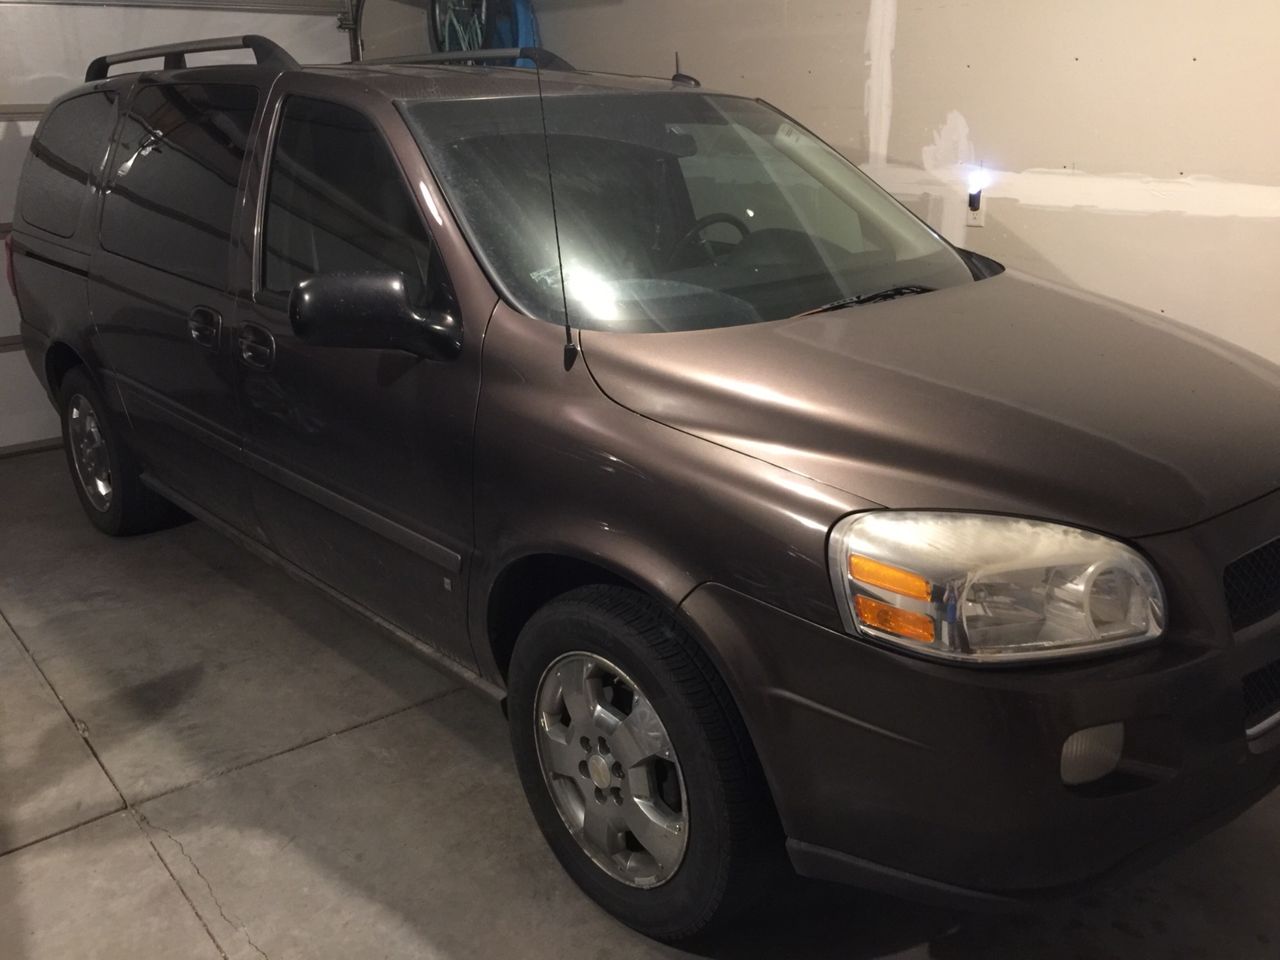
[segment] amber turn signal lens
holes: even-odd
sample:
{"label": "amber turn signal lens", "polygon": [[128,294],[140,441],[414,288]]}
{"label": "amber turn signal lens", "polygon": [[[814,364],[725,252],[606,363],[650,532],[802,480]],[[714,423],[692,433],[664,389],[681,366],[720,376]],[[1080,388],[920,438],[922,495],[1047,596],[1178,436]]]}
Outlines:
{"label": "amber turn signal lens", "polygon": [[934,621],[926,615],[898,608],[867,596],[856,596],[855,601],[855,610],[859,621],[870,627],[924,643],[933,643],[935,638]]}
{"label": "amber turn signal lens", "polygon": [[854,580],[891,591],[901,595],[926,601],[930,599],[930,584],[926,579],[916,574],[864,556],[852,555],[849,561],[850,574]]}

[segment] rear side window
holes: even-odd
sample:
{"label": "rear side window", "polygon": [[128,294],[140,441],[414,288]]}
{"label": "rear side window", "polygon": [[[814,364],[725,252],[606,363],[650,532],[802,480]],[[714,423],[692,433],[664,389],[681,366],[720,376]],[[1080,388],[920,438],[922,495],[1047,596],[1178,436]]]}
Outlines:
{"label": "rear side window", "polygon": [[427,306],[444,291],[443,270],[396,159],[374,124],[355,110],[325,101],[294,97],[286,100],[272,157],[264,226],[263,287],[282,294],[307,277],[323,273],[396,271],[403,274],[411,303]]}
{"label": "rear side window", "polygon": [[23,168],[20,191],[21,218],[28,224],[61,237],[71,237],[75,232],[83,203],[89,192],[89,185],[99,181],[115,119],[115,93],[97,92],[67,100],[54,107],[38,130]]}
{"label": "rear side window", "polygon": [[237,189],[259,92],[252,86],[213,84],[178,84],[146,86],[135,96],[126,113],[112,163],[111,180],[103,211],[100,238],[105,249],[213,288],[226,286]]}

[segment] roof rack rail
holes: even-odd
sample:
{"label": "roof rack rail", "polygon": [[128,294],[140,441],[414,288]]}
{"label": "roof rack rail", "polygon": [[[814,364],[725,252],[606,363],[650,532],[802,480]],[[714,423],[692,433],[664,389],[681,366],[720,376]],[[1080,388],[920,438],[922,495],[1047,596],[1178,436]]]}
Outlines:
{"label": "roof rack rail", "polygon": [[575,68],[567,61],[551,51],[538,47],[502,48],[453,51],[370,59],[355,62],[370,64],[404,65],[425,64],[474,63],[495,60],[530,60],[542,69],[574,72]]}
{"label": "roof rack rail", "polygon": [[92,82],[105,79],[111,66],[129,62],[163,58],[165,70],[186,68],[186,54],[239,49],[248,49],[253,52],[258,65],[275,67],[281,70],[297,69],[300,65],[289,53],[268,38],[258,35],[242,35],[167,44],[100,56],[91,61],[86,71],[85,82]]}

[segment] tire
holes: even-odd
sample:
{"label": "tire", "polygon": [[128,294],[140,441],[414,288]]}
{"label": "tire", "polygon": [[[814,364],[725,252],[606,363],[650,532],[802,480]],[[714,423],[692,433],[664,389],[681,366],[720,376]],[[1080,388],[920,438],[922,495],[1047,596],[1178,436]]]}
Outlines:
{"label": "tire", "polygon": [[[597,585],[573,590],[539,609],[520,632],[509,669],[508,712],[516,764],[534,816],[557,859],[583,891],[622,922],[655,939],[671,942],[713,934],[758,899],[781,874],[782,834],[755,754],[725,684],[706,657],[670,614],[644,595],[624,587]],[[651,801],[646,809],[660,808],[665,831],[625,832],[622,852],[610,855],[593,852],[573,833],[572,822],[587,836],[586,813],[604,810],[599,816],[635,815],[635,795],[653,794],[655,783],[666,800]],[[607,737],[585,736],[568,705],[580,702],[567,691],[588,688],[615,713],[631,710],[605,751]],[[602,762],[591,757],[628,759],[627,730],[650,727],[650,744],[670,743],[672,760],[656,756],[605,786]],[[684,845],[677,864],[672,837],[684,821]],[[638,838],[660,832],[653,854]],[[583,758],[576,781],[571,766],[580,747]],[[574,790],[580,795],[584,819],[578,820]],[[616,842],[618,831],[604,831]],[[579,687],[583,669],[589,679]]]}
{"label": "tire", "polygon": [[64,452],[75,490],[90,522],[102,532],[112,536],[125,536],[153,531],[180,521],[185,515],[177,508],[141,483],[137,463],[110,418],[109,409],[100,391],[81,365],[67,372],[60,386],[59,397]]}

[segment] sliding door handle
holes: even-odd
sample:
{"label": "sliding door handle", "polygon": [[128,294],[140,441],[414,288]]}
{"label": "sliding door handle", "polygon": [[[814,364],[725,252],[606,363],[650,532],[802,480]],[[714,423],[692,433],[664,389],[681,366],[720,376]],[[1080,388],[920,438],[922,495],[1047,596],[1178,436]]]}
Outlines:
{"label": "sliding door handle", "polygon": [[246,323],[240,329],[237,339],[237,353],[241,362],[247,366],[257,369],[268,369],[272,366],[275,356],[275,339],[270,332],[254,324]]}
{"label": "sliding door handle", "polygon": [[193,343],[205,349],[216,350],[219,344],[222,325],[222,317],[218,312],[210,308],[198,305],[190,314],[187,323],[188,332]]}

